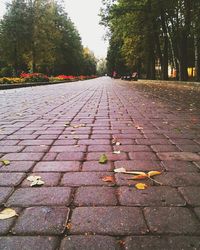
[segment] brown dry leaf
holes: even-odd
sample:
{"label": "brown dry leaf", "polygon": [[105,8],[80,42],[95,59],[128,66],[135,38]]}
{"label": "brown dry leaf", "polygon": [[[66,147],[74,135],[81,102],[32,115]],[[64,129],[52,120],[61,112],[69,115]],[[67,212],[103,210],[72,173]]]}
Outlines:
{"label": "brown dry leaf", "polygon": [[114,179],[114,177],[112,176],[104,176],[102,179],[102,181],[107,182],[115,182]]}
{"label": "brown dry leaf", "polygon": [[136,188],[140,190],[144,190],[145,189],[149,187],[145,184],[143,183],[137,183],[135,186]]}
{"label": "brown dry leaf", "polygon": [[14,210],[10,208],[6,208],[0,212],[0,220],[8,219],[14,217],[14,216],[18,216],[18,215],[15,210]]}
{"label": "brown dry leaf", "polygon": [[69,222],[66,226],[67,229],[70,230],[72,226],[71,222],[70,224]]}
{"label": "brown dry leaf", "polygon": [[150,171],[147,173],[148,177],[157,176],[155,175],[160,175],[162,173],[158,171]]}
{"label": "brown dry leaf", "polygon": [[148,175],[137,175],[132,177],[129,179],[136,180],[144,179],[148,178]]}

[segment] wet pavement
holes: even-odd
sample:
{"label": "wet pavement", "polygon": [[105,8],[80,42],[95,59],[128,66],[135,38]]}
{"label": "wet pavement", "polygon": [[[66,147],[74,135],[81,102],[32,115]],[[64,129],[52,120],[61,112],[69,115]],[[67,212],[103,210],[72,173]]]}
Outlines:
{"label": "wet pavement", "polygon": [[[6,207],[14,209],[18,215],[12,218],[0,221],[0,249],[17,250],[51,250],[55,249],[100,250],[124,249],[137,250],[143,249],[154,250],[200,249],[200,109],[182,109],[180,104],[164,101],[156,96],[135,87],[133,82],[129,83],[121,80],[113,80],[107,77],[97,79],[64,84],[33,87],[0,91],[0,195],[1,211]],[[123,167],[128,170],[149,172],[154,170],[162,173],[153,177],[154,181],[150,179],[140,180],[131,180],[132,175],[114,172],[114,169]],[[31,187],[27,176],[40,176],[44,184],[38,187]],[[134,185],[139,182],[147,184],[147,188],[139,191]],[[104,164],[99,164],[99,159],[102,154],[106,154],[108,161]],[[3,160],[11,161],[9,165],[5,165]],[[109,181],[105,181],[106,177],[110,177]]]}

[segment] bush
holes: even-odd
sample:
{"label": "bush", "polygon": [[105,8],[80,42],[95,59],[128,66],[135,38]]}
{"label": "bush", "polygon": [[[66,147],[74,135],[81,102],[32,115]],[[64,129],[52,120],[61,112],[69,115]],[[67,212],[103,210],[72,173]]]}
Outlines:
{"label": "bush", "polygon": [[11,84],[20,83],[24,83],[24,79],[20,78],[14,78],[2,77],[4,78],[0,78],[0,84]]}
{"label": "bush", "polygon": [[49,77],[41,73],[21,73],[20,77],[24,79],[26,83],[27,82],[49,82]]}

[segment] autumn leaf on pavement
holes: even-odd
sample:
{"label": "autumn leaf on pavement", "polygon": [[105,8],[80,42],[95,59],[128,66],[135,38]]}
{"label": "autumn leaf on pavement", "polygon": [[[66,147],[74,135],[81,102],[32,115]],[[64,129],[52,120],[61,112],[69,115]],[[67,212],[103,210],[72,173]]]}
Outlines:
{"label": "autumn leaf on pavement", "polygon": [[147,173],[148,177],[157,176],[155,175],[160,175],[162,173],[158,171],[150,171]]}
{"label": "autumn leaf on pavement", "polygon": [[126,169],[122,167],[123,168],[120,168],[114,169],[114,172],[117,173],[125,173],[126,171]]}
{"label": "autumn leaf on pavement", "polygon": [[144,179],[148,178],[148,175],[137,175],[132,177],[129,179],[136,180]]}
{"label": "autumn leaf on pavement", "polygon": [[107,182],[113,182],[114,184],[115,180],[114,182],[114,177],[112,176],[104,176],[103,178],[102,176],[102,181]]}
{"label": "autumn leaf on pavement", "polygon": [[4,164],[3,165],[7,166],[10,165],[10,161],[8,160],[2,160],[0,161]]}
{"label": "autumn leaf on pavement", "polygon": [[122,152],[118,151],[113,151],[113,154],[120,154]]}
{"label": "autumn leaf on pavement", "polygon": [[148,175],[144,172],[136,171],[126,171],[125,174],[141,175],[146,176]]}
{"label": "autumn leaf on pavement", "polygon": [[102,164],[103,164],[107,163],[108,159],[106,155],[104,154],[102,154],[99,159],[99,163]]}
{"label": "autumn leaf on pavement", "polygon": [[140,190],[144,190],[145,189],[149,187],[145,184],[143,183],[137,183],[135,186],[136,188]]}
{"label": "autumn leaf on pavement", "polygon": [[46,182],[42,181],[40,176],[30,176],[26,179],[31,182],[30,186],[40,186],[44,184]]}
{"label": "autumn leaf on pavement", "polygon": [[15,210],[14,210],[10,208],[6,208],[0,212],[0,220],[8,219],[14,217],[14,216],[18,216],[18,215]]}

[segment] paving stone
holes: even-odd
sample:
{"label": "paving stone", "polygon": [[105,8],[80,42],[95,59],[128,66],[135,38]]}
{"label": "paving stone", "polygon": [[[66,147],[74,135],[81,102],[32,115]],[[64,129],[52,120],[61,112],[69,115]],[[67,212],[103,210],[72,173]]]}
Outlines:
{"label": "paving stone", "polygon": [[162,161],[162,164],[167,171],[174,172],[198,172],[199,170],[196,165],[191,162],[185,161]]}
{"label": "paving stone", "polygon": [[114,162],[114,164],[115,168],[119,168],[123,167],[127,170],[139,171],[143,170],[144,171],[148,171],[155,170],[160,171],[165,170],[161,167],[160,162],[161,161],[147,160],[129,160],[127,161],[118,161]]}
{"label": "paving stone", "polygon": [[88,250],[120,250],[120,247],[118,243],[117,245],[117,242],[114,237],[97,235],[93,236],[94,235],[83,236],[73,235],[64,238],[61,243],[60,250],[72,249],[75,250],[80,250],[80,245],[81,247],[81,249]]}
{"label": "paving stone", "polygon": [[[40,176],[42,181],[44,181],[44,184],[41,186],[57,186],[61,177],[61,174],[59,173],[45,173],[35,172],[37,173],[32,173],[28,175],[31,176]],[[31,182],[27,180],[27,177],[22,183],[20,186],[23,187],[30,187]]]}
{"label": "paving stone", "polygon": [[145,190],[138,190],[134,188],[127,187],[123,186],[125,187],[120,187],[118,190],[119,200],[120,204],[126,206],[185,206],[186,204],[185,200],[183,199],[175,188],[158,186],[154,187],[154,186],[149,187]]}
{"label": "paving stone", "polygon": [[56,140],[53,145],[56,146],[71,145],[75,145],[76,144],[76,140],[74,139],[69,139],[71,140],[67,139],[69,140],[64,139],[66,140]]}
{"label": "paving stone", "polygon": [[122,152],[119,154],[114,154],[111,152],[91,152],[93,153],[88,153],[87,156],[86,160],[87,159],[88,161],[93,160],[93,161],[96,160],[97,162],[102,154],[106,154],[107,157],[109,161],[125,160],[129,159],[128,158],[126,153]]}
{"label": "paving stone", "polygon": [[53,142],[53,140],[41,140],[35,139],[37,140],[24,140],[20,141],[19,145],[32,146],[37,146],[44,145],[48,146],[52,144]]}
{"label": "paving stone", "polygon": [[19,161],[37,161],[41,160],[41,159],[44,154],[42,153],[10,153],[3,156],[5,157],[1,158],[7,160],[9,159],[10,161],[14,160]]}
{"label": "paving stone", "polygon": [[128,250],[170,250],[187,250],[191,249],[195,250],[200,248],[200,237],[184,236],[171,236],[167,237],[159,236],[130,236],[132,237],[127,237],[125,240],[125,249]]}
{"label": "paving stone", "polygon": [[157,181],[161,182],[164,185],[175,187],[188,186],[200,186],[200,175],[196,173],[192,172],[169,172],[167,173],[162,173],[162,174],[155,177]]}
{"label": "paving stone", "polygon": [[5,146],[0,146],[0,153],[16,153],[22,151],[24,148],[24,146],[9,146],[3,145]]}
{"label": "paving stone", "polygon": [[188,186],[187,187],[183,187],[179,188],[179,190],[182,194],[184,198],[187,202],[189,205],[196,206],[200,206],[200,187],[196,187]]}
{"label": "paving stone", "polygon": [[199,222],[191,212],[188,208],[178,207],[162,207],[152,208],[148,207],[144,209],[144,214],[149,228],[152,233],[161,234],[165,234],[170,233],[179,235],[184,234],[199,234],[200,232],[200,224]]}
{"label": "paving stone", "polygon": [[49,146],[41,145],[37,146],[26,146],[23,151],[24,152],[32,153],[43,152],[48,152]]}
{"label": "paving stone", "polygon": [[75,234],[82,234],[89,233],[115,235],[124,235],[139,234],[141,235],[147,233],[148,229],[147,228],[141,211],[139,208],[123,207],[80,207],[73,210],[71,221],[71,225],[70,233]]}
{"label": "paving stone", "polygon": [[171,140],[165,139],[136,139],[136,143],[140,145],[170,145],[173,144],[169,141]]}
{"label": "paving stone", "polygon": [[174,145],[152,145],[151,147],[154,152],[174,152],[179,151],[181,150]]}
{"label": "paving stone", "polygon": [[130,152],[129,155],[130,159],[133,160],[145,160],[143,159],[148,160],[159,160],[156,155],[155,153],[151,152]]}
{"label": "paving stone", "polygon": [[86,146],[80,145],[82,146],[78,145],[74,145],[76,146],[53,146],[51,147],[50,152],[59,152],[57,153],[62,152],[86,152]]}
{"label": "paving stone", "polygon": [[14,135],[10,135],[5,139],[14,140],[33,140],[37,138],[39,136],[37,135],[25,135],[27,134],[18,135],[12,134]]}
{"label": "paving stone", "polygon": [[4,205],[3,204],[7,199],[10,195],[14,189],[10,187],[0,187],[0,205]]}
{"label": "paving stone", "polygon": [[0,186],[16,186],[25,178],[25,174],[23,173],[0,173]]}
{"label": "paving stone", "polygon": [[111,146],[109,145],[90,145],[88,148],[88,152],[99,152],[103,151],[108,152],[112,152],[113,151]]}
{"label": "paving stone", "polygon": [[56,158],[58,154],[59,153],[49,152],[45,154],[45,156],[41,159],[44,161],[54,161]]}
{"label": "paving stone", "polygon": [[34,206],[56,206],[69,205],[70,201],[70,199],[71,189],[66,187],[39,187],[35,188],[31,187],[32,188],[21,188],[15,191],[10,197],[6,203],[6,207],[13,206],[25,207]]}
{"label": "paving stone", "polygon": [[0,167],[0,172],[29,172],[34,165],[36,163],[33,161],[11,161],[10,164],[11,165],[5,166]]}
{"label": "paving stone", "polygon": [[90,139],[88,140],[79,140],[78,144],[83,145],[110,145],[110,140],[106,139]]}
{"label": "paving stone", "polygon": [[44,161],[46,162],[40,161],[42,162],[37,163],[33,170],[33,172],[68,172],[79,171],[80,169],[80,163],[77,161]]}
{"label": "paving stone", "polygon": [[83,160],[84,158],[84,153],[80,152],[66,152],[62,153],[59,153],[56,158],[56,160],[65,161],[76,161]]}
{"label": "paving stone", "polygon": [[115,149],[113,150],[119,150],[123,152],[123,151],[128,152],[147,152],[152,151],[151,148],[145,145],[119,145],[121,146],[116,146],[112,147]]}
{"label": "paving stone", "polygon": [[82,167],[82,171],[90,172],[93,171],[97,172],[104,171],[112,171],[114,167],[113,166],[111,162],[108,162],[104,164],[101,164],[97,161],[88,161],[84,162]]}
{"label": "paving stone", "polygon": [[198,145],[191,145],[187,144],[189,145],[178,145],[179,148],[183,151],[190,152],[194,152],[192,153],[198,152],[196,153],[200,152],[200,146]]}
{"label": "paving stone", "polygon": [[65,173],[61,181],[61,185],[68,186],[92,186],[96,185],[100,186],[107,185],[114,185],[114,183],[108,182],[103,181],[102,178],[105,176],[112,176],[115,174],[108,172],[74,172],[70,173]]}
{"label": "paving stone", "polygon": [[74,201],[75,206],[113,206],[117,205],[116,191],[114,188],[110,187],[80,187],[76,192],[75,196]]}
{"label": "paving stone", "polygon": [[13,146],[17,145],[20,141],[21,140],[1,140],[0,143],[1,146]]}
{"label": "paving stone", "polygon": [[0,249],[5,250],[25,250],[29,249],[40,250],[54,250],[57,248],[58,244],[58,240],[56,237],[48,236],[8,236],[6,237],[0,237]]}
{"label": "paving stone", "polygon": [[196,154],[197,153],[185,152],[168,152],[164,153],[159,153],[157,154],[160,159],[165,161],[169,160],[190,161],[200,161],[200,155]]}
{"label": "paving stone", "polygon": [[23,235],[38,234],[55,235],[59,235],[63,233],[66,227],[67,222],[69,214],[69,209],[65,207],[29,207],[20,215],[12,231],[14,234]]}

